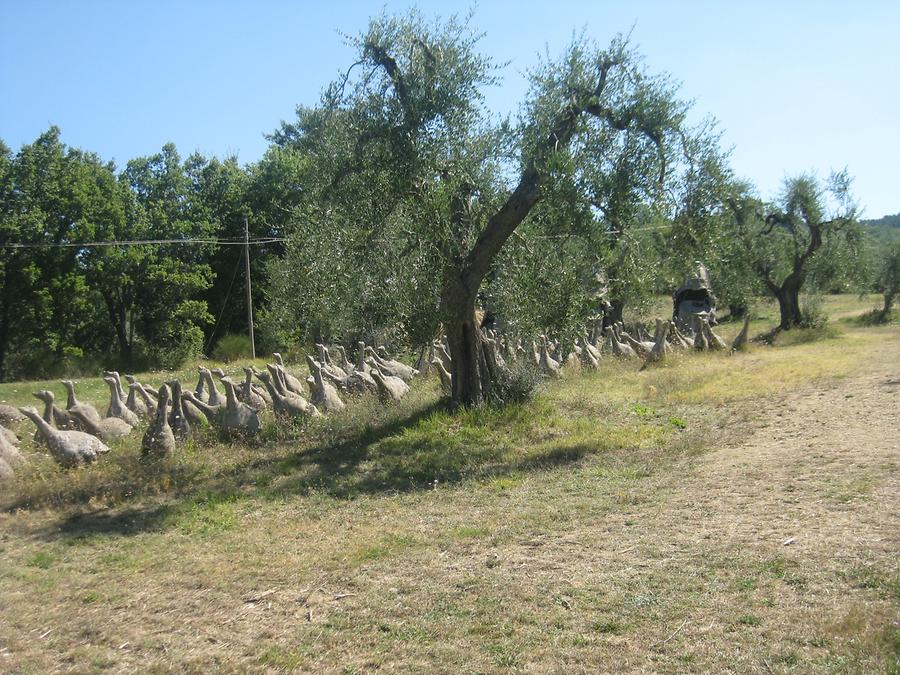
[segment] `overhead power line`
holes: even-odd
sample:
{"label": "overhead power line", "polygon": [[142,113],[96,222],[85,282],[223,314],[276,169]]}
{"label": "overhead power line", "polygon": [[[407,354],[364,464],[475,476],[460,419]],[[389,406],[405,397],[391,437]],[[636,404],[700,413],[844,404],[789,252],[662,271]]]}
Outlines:
{"label": "overhead power line", "polygon": [[40,242],[4,243],[0,244],[1,249],[52,248],[86,248],[130,246],[173,244],[226,246],[261,245],[287,241],[283,237],[260,237],[248,241],[243,238],[235,239],[219,238],[199,239],[164,239],[142,240],[97,241],[89,242]]}

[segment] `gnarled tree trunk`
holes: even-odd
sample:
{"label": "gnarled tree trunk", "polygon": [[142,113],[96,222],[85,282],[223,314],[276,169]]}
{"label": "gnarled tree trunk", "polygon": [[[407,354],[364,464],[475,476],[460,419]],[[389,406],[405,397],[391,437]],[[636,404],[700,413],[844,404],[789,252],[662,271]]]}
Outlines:
{"label": "gnarled tree trunk", "polygon": [[770,290],[779,302],[780,319],[779,330],[786,330],[801,325],[803,320],[800,304],[799,295],[803,281],[803,276],[792,272],[780,286],[773,284],[769,285]]}
{"label": "gnarled tree trunk", "polygon": [[444,325],[451,359],[452,379],[452,399],[455,404],[467,406],[478,404],[482,399],[481,346],[481,336],[475,314],[475,305],[478,288],[477,283],[473,288],[466,283],[465,275],[459,275],[448,269],[445,276],[442,292],[441,304],[444,316]]}

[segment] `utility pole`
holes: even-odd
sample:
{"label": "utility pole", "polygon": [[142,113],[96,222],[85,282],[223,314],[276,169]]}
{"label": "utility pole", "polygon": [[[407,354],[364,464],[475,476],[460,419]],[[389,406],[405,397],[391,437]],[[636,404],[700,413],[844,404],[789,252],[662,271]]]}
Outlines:
{"label": "utility pole", "polygon": [[245,245],[244,249],[245,257],[246,289],[246,299],[248,316],[249,332],[252,358],[256,359],[255,348],[253,316],[251,282],[249,247],[249,229],[247,216],[244,217],[245,235]]}

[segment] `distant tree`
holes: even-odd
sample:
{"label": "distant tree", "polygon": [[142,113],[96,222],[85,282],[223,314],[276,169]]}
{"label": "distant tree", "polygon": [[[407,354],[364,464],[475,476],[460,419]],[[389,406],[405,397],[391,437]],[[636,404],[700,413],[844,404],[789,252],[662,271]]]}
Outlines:
{"label": "distant tree", "polygon": [[[191,207],[190,219],[195,223],[208,223],[210,232],[223,241],[232,242],[209,249],[207,260],[212,273],[212,281],[202,296],[217,321],[208,323],[206,342],[211,345],[228,332],[248,332],[245,293],[244,249],[240,244],[244,237],[244,218],[252,228],[251,236],[255,239],[260,230],[247,205],[248,175],[233,156],[221,161],[216,158],[206,158],[194,152],[183,164],[188,183],[187,192]],[[257,247],[252,246],[250,251],[255,284],[259,292],[262,272]],[[258,292],[254,305],[258,307],[263,293]]]}
{"label": "distant tree", "polygon": [[837,244],[852,242],[857,234],[856,208],[850,192],[850,179],[846,172],[832,174],[823,186],[812,174],[786,179],[782,194],[776,204],[770,205],[764,215],[761,205],[751,197],[745,195],[730,201],[738,235],[753,267],[767,290],[778,300],[780,313],[779,329],[786,330],[804,323],[799,297],[810,271],[813,260],[825,243],[833,252],[842,249]]}
{"label": "distant tree", "polygon": [[0,375],[7,377],[12,374],[8,357],[14,352],[19,373],[31,370],[40,373],[48,373],[56,362],[107,346],[108,331],[103,330],[96,296],[87,281],[77,243],[94,239],[97,232],[94,223],[116,209],[115,200],[108,188],[116,184],[111,169],[92,154],[68,148],[61,142],[59,128],[53,127],[25,146],[13,157],[4,146],[0,161],[0,242],[24,246],[0,249]]}
{"label": "distant tree", "polygon": [[[686,106],[675,97],[675,87],[667,78],[648,75],[634,51],[619,37],[605,50],[579,38],[558,61],[546,61],[532,76],[531,92],[516,125],[494,119],[483,109],[482,89],[496,82],[497,66],[475,49],[479,38],[464,21],[452,20],[431,27],[415,12],[403,18],[378,18],[352,43],[358,50],[356,63],[326,91],[319,109],[299,109],[297,123],[286,124],[272,136],[275,144],[307,153],[314,165],[311,199],[289,244],[279,292],[302,298],[307,287],[310,309],[314,309],[321,293],[370,310],[370,317],[399,317],[402,324],[424,336],[441,320],[453,360],[453,401],[467,406],[484,400],[495,376],[483,356],[476,307],[482,283],[495,273],[505,244],[541,202],[569,200],[585,212],[614,192],[617,185],[605,186],[606,171],[592,169],[602,156],[638,174],[624,181],[622,205],[608,211],[630,224],[654,184],[665,183],[670,162],[676,161]],[[548,210],[545,222],[560,224]]]}
{"label": "distant tree", "polygon": [[[52,127],[14,154],[0,143],[0,325],[0,377],[49,375],[73,360],[88,356],[118,352],[124,365],[134,363],[136,344],[153,362],[171,364],[189,354],[199,352],[203,342],[202,326],[210,321],[203,295],[212,275],[207,263],[213,248],[180,242],[215,235],[217,213],[208,206],[223,204],[225,197],[206,185],[199,195],[191,182],[198,171],[196,158],[182,165],[173,145],[166,145],[158,155],[133,160],[119,177],[113,164],[103,162],[96,154],[65,146],[58,128]],[[173,244],[126,245],[127,240],[172,239]],[[97,245],[93,242],[118,242],[123,245]]]}
{"label": "distant tree", "polygon": [[[190,179],[174,145],[169,142],[159,153],[129,161],[120,178],[130,186],[140,210],[141,218],[130,222],[128,238],[176,240],[177,242],[144,246],[132,254],[132,268],[124,274],[134,286],[134,292],[126,298],[128,303],[125,312],[152,359],[164,365],[173,366],[185,358],[201,351],[203,344],[202,326],[213,321],[202,294],[210,285],[212,274],[208,262],[213,250],[209,245],[185,244],[178,241],[208,238],[215,235],[215,226],[201,201],[192,197]],[[133,343],[131,339],[123,346],[123,351],[130,352]]]}
{"label": "distant tree", "polygon": [[877,286],[884,299],[883,306],[879,313],[878,321],[883,322],[889,319],[896,298],[900,292],[900,240],[896,240],[884,251],[878,275]]}

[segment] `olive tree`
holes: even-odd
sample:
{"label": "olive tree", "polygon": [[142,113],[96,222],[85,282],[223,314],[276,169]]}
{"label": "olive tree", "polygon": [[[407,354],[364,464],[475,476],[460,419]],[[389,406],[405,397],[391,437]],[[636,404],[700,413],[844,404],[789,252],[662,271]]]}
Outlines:
{"label": "olive tree", "polygon": [[[666,76],[651,76],[625,38],[617,37],[606,49],[579,37],[558,60],[548,58],[532,73],[529,93],[515,121],[497,119],[483,105],[483,89],[497,82],[498,65],[477,50],[479,36],[464,19],[431,24],[414,12],[402,18],[375,18],[365,32],[352,40],[358,58],[325,92],[319,107],[298,109],[297,120],[273,133],[274,144],[307,153],[313,166],[308,205],[297,212],[301,223],[293,251],[315,250],[320,273],[313,278],[317,285],[338,289],[345,299],[359,298],[360,292],[389,290],[392,298],[409,297],[410,279],[415,280],[413,296],[420,299],[416,320],[424,326],[442,322],[452,359],[453,401],[465,405],[477,404],[487,395],[495,376],[483,354],[476,309],[481,284],[495,272],[499,256],[516,230],[534,216],[537,205],[550,200],[568,200],[585,210],[605,208],[623,221],[633,219],[648,194],[662,190],[681,141],[686,105],[676,97],[676,88]],[[304,291],[295,281],[307,272],[291,263],[291,246],[281,273],[295,297]],[[618,164],[623,180],[608,182],[607,171]],[[329,240],[333,242],[337,262],[326,260]],[[594,221],[608,228],[599,215]]]}
{"label": "olive tree", "polygon": [[895,299],[900,293],[900,240],[894,240],[884,251],[879,267],[877,282],[877,287],[883,296],[883,306],[877,316],[879,322],[887,321],[890,317]]}
{"label": "olive tree", "polygon": [[822,184],[814,175],[806,174],[786,179],[782,192],[776,203],[764,207],[755,199],[747,195],[731,201],[737,231],[750,262],[764,286],[778,300],[780,313],[779,330],[786,330],[804,324],[800,300],[800,293],[809,275],[815,257],[823,250],[838,251],[853,245],[857,232],[856,207],[850,191],[851,178],[845,172],[835,172]]}

